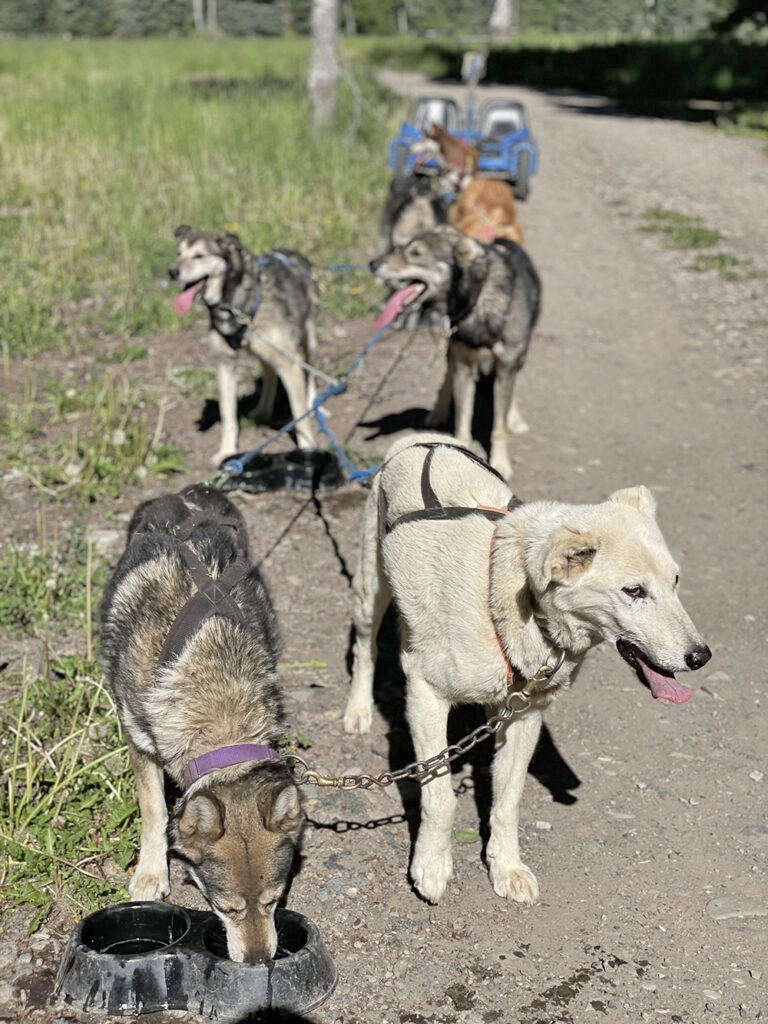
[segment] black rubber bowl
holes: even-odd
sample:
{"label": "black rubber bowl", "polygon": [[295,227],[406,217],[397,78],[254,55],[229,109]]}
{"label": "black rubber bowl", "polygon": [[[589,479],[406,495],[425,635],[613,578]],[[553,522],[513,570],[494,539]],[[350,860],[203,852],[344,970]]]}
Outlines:
{"label": "black rubber bowl", "polygon": [[90,915],[73,929],[56,981],[56,992],[69,1004],[87,1012],[118,1015],[136,1015],[167,1009],[189,1010],[220,1021],[242,1021],[247,1016],[270,1008],[300,1013],[311,1010],[325,1000],[335,987],[338,974],[316,926],[303,915],[287,910],[277,910],[278,952],[273,962],[255,965],[233,963],[227,958],[224,928],[216,915],[158,902],[120,904]]}

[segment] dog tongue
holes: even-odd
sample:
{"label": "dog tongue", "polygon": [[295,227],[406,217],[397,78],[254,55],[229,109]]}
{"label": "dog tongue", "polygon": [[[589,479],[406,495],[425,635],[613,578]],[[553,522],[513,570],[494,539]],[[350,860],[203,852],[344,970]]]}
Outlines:
{"label": "dog tongue", "polygon": [[416,283],[399,290],[392,295],[386,303],[383,310],[374,323],[374,329],[377,330],[392,322],[400,310],[407,302],[418,294],[423,290],[424,285]]}
{"label": "dog tongue", "polygon": [[176,314],[181,317],[187,314],[192,307],[194,300],[196,294],[203,285],[204,280],[200,280],[183,291],[177,294],[173,303]]}
{"label": "dog tongue", "polygon": [[677,682],[673,674],[664,672],[653,666],[640,655],[639,651],[635,648],[635,656],[641,671],[651,690],[652,695],[655,699],[662,698],[677,704],[681,704],[687,701],[692,695],[692,690],[686,686]]}

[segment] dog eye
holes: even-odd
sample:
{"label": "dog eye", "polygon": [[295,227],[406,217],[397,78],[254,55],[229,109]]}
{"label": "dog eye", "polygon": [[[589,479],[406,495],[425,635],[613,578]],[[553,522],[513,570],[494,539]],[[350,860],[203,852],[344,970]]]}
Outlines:
{"label": "dog eye", "polygon": [[674,582],[674,587],[677,588],[679,583],[679,574],[676,574]]}
{"label": "dog eye", "polygon": [[646,591],[642,586],[638,585],[623,587],[622,591],[634,600],[645,598],[647,596]]}
{"label": "dog eye", "polygon": [[242,914],[245,908],[244,907],[224,906],[220,906],[216,908],[223,916],[231,917],[235,917]]}
{"label": "dog eye", "polygon": [[277,904],[277,900],[271,900],[262,904],[262,908],[264,912],[270,913],[276,908]]}

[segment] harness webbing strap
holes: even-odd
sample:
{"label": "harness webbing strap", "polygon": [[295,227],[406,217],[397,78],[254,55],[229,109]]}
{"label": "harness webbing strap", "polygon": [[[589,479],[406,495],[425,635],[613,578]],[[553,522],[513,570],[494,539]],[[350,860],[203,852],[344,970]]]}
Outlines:
{"label": "harness webbing strap", "polygon": [[521,500],[514,496],[510,500],[506,508],[500,509],[482,505],[476,505],[471,507],[459,506],[442,506],[432,486],[430,476],[431,463],[436,449],[446,447],[456,450],[481,466],[485,470],[503,481],[503,477],[470,450],[445,442],[420,442],[403,450],[409,450],[415,446],[428,449],[422,468],[421,479],[421,493],[424,507],[403,514],[389,524],[385,524],[385,532],[389,534],[396,526],[415,521],[445,521],[461,519],[479,513],[492,522],[502,518],[509,512],[523,504]]}
{"label": "harness webbing strap", "polygon": [[197,525],[214,521],[217,525],[237,528],[237,521],[206,512],[195,510],[173,535],[179,543],[179,552],[186,567],[189,571],[197,590],[179,610],[166,637],[158,661],[158,669],[180,655],[188,640],[210,615],[221,615],[238,624],[245,625],[247,620],[239,605],[230,596],[231,591],[239,580],[248,572],[250,567],[239,559],[227,566],[217,579],[212,578],[207,567],[186,543]]}

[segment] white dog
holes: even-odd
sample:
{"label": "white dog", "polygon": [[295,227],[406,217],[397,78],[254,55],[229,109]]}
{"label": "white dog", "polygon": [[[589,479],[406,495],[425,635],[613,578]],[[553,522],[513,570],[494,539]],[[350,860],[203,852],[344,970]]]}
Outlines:
{"label": "white dog", "polygon": [[[393,444],[374,482],[364,515],[360,559],[353,586],[356,636],[352,685],[343,722],[346,732],[365,733],[371,727],[377,631],[392,597],[401,613],[403,667],[407,688],[407,715],[417,759],[425,760],[446,748],[447,715],[452,704],[480,703],[497,712],[511,691],[529,690],[531,704],[499,730],[493,768],[493,801],[487,857],[495,893],[518,902],[533,903],[538,897],[537,879],[519,857],[518,813],[526,771],[539,737],[542,711],[568,683],[589,649],[603,640],[611,641],[655,696],[681,704],[692,694],[672,673],[701,668],[712,656],[681,604],[677,591],[678,570],[656,522],[654,498],[644,486],[617,491],[601,504],[577,506],[553,502],[519,503],[503,480],[468,450],[444,435],[421,434]],[[443,895],[452,872],[451,836],[455,801],[449,771],[434,776],[422,790],[421,822],[410,868],[413,883],[425,899],[436,904]]]}

